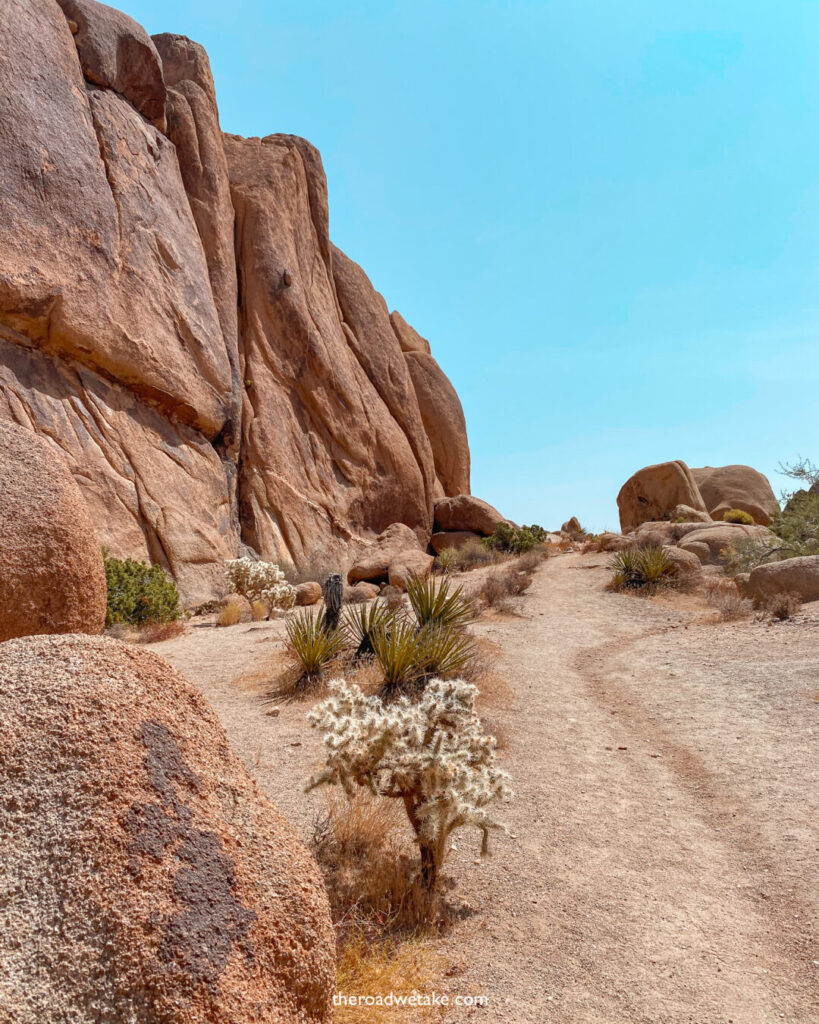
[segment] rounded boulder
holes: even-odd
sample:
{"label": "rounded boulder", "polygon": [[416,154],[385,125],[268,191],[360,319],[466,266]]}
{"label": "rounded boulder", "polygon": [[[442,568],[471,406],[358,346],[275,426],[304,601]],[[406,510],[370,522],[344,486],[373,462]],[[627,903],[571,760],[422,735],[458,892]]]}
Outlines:
{"label": "rounded boulder", "polygon": [[5,1013],[18,1024],[63,1020],[84,1024],[101,1021],[176,1024],[203,1022],[317,1024],[331,1020],[335,937],[319,870],[292,827],[261,793],[231,748],[213,709],[171,665],[150,651],[107,638],[71,636],[17,638],[0,646],[0,788],[0,830],[4,838],[0,883],[0,972]]}
{"label": "rounded boulder", "polygon": [[88,507],[61,454],[34,431],[0,421],[0,641],[28,635],[59,633],[101,633],[105,623],[107,592],[102,552]]}

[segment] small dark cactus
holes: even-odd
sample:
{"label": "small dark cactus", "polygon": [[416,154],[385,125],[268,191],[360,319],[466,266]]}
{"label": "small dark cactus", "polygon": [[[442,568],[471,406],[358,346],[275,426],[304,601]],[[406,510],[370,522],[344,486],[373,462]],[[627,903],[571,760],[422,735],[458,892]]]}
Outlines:
{"label": "small dark cactus", "polygon": [[343,580],[341,574],[334,573],[329,575],[323,587],[323,596],[325,607],[323,618],[323,628],[332,632],[338,628],[343,599]]}

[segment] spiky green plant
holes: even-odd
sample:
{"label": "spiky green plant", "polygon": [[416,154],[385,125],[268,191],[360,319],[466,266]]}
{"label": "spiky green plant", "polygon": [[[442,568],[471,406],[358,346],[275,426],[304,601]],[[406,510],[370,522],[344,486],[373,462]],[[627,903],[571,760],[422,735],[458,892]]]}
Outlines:
{"label": "spiky green plant", "polygon": [[318,681],[325,667],[344,649],[345,635],[341,629],[329,630],[324,626],[321,615],[313,609],[307,609],[287,619],[286,630],[289,641],[300,663],[302,670],[299,682],[304,686]]}
{"label": "spiky green plant", "polygon": [[366,697],[357,686],[338,680],[331,683],[331,696],[308,714],[310,725],[321,731],[327,751],[326,767],[309,781],[307,791],[317,786],[340,784],[350,797],[362,786],[378,796],[401,800],[419,846],[422,882],[431,894],[435,891],[453,831],[464,826],[475,826],[483,835],[481,854],[488,853],[488,832],[501,827],[490,813],[489,806],[512,798],[506,773],[495,767],[496,739],[483,733],[474,707],[478,688],[461,680],[431,682],[417,704],[403,697],[388,705],[377,697]]}
{"label": "spiky green plant", "polygon": [[387,628],[376,629],[372,637],[373,652],[385,678],[385,688],[388,692],[407,687],[414,682],[424,673],[420,663],[419,635],[416,625],[406,620],[396,617]]}
{"label": "spiky green plant", "polygon": [[418,661],[420,674],[427,679],[438,677],[444,678],[456,675],[463,671],[475,657],[476,648],[473,640],[463,632],[451,626],[427,626],[418,632]]}
{"label": "spiky green plant", "polygon": [[658,545],[646,545],[641,547],[630,547],[615,553],[609,563],[609,568],[614,572],[608,586],[613,590],[630,589],[646,589],[651,590],[674,585],[677,580],[677,568],[675,564]]}
{"label": "spiky green plant", "polygon": [[459,564],[458,553],[455,547],[450,546],[442,549],[437,555],[435,559],[435,566],[438,571],[445,575],[457,569]]}
{"label": "spiky green plant", "polygon": [[350,606],[345,611],[343,627],[351,644],[356,647],[356,658],[374,654],[373,637],[377,631],[389,631],[390,626],[397,613],[379,601],[370,603]]}
{"label": "spiky green plant", "polygon": [[444,579],[437,584],[435,580],[412,577],[407,585],[407,593],[410,604],[415,614],[419,627],[436,626],[462,626],[473,616],[472,607],[463,595],[463,587],[458,587],[450,593],[450,580]]}

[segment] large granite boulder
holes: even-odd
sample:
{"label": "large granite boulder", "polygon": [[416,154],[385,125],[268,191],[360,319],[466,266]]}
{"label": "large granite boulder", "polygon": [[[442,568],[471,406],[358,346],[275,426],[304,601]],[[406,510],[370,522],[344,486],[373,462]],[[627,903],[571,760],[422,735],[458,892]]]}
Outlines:
{"label": "large granite boulder", "polygon": [[707,512],[696,483],[687,465],[679,459],[645,467],[637,472],[623,485],[617,497],[621,528],[623,532],[633,530],[643,522],[666,519],[677,506],[684,505],[701,512]]}
{"label": "large granite boulder", "polygon": [[772,533],[764,526],[749,526],[741,524],[720,523],[712,526],[704,526],[687,532],[679,542],[679,547],[696,554],[704,564],[715,564],[723,561],[723,553],[739,539],[751,538],[765,544],[772,539]]}
{"label": "large granite boulder", "polygon": [[779,505],[767,477],[751,467],[742,465],[731,465],[722,467],[707,467],[690,469],[707,509],[714,520],[721,520],[725,512],[731,509],[739,509],[750,514],[758,525],[769,525],[772,515],[779,511]]}
{"label": "large granite boulder", "polygon": [[499,524],[507,521],[498,511],[486,502],[469,494],[459,494],[436,501],[434,510],[437,531],[464,531],[476,533],[482,536],[490,536]]}
{"label": "large granite boulder", "polygon": [[802,601],[807,602],[819,600],[819,555],[813,555],[787,559],[758,566],[752,570],[744,589],[747,596],[760,602],[779,593],[792,592],[798,594]]}
{"label": "large granite boulder", "polygon": [[216,715],[196,690],[163,659],[145,649],[98,637],[69,636],[16,639],[0,646],[0,773],[3,856],[0,868],[0,1016],[17,1024],[125,1022],[136,1024],[209,1022],[307,1024],[331,1021],[335,937],[320,873],[295,831],[259,790],[231,749]]}
{"label": "large granite boulder", "polygon": [[393,523],[372,542],[360,545],[358,554],[348,572],[348,583],[354,584],[360,581],[388,582],[405,590],[407,578],[412,574],[428,575],[433,561],[432,556],[428,555],[419,541],[417,535],[403,523]]}
{"label": "large granite boulder", "polygon": [[0,641],[35,634],[68,633],[101,633],[105,623],[107,594],[102,552],[91,515],[60,451],[33,432],[0,420]]}

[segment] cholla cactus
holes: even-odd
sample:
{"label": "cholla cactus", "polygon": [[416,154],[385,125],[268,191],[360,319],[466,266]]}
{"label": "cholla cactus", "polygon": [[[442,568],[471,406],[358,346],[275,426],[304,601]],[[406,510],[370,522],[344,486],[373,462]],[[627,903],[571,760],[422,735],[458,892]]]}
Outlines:
{"label": "cholla cactus", "polygon": [[429,891],[434,890],[452,831],[469,824],[483,831],[482,854],[487,854],[489,830],[502,827],[488,814],[487,805],[512,798],[507,774],[494,766],[496,740],[483,734],[474,707],[478,688],[461,680],[445,681],[432,680],[417,704],[404,697],[387,706],[377,697],[366,697],[357,686],[338,679],[331,684],[331,696],[308,714],[309,724],[322,731],[328,755],[325,769],[310,780],[307,790],[323,784],[341,784],[350,796],[358,786],[367,786],[374,794],[402,800],[420,848],[423,881]]}
{"label": "cholla cactus", "polygon": [[295,600],[295,590],[286,580],[285,575],[276,563],[252,560],[247,558],[226,561],[226,578],[231,591],[241,594],[251,600],[261,600],[271,609],[277,608],[286,609],[293,607]]}

